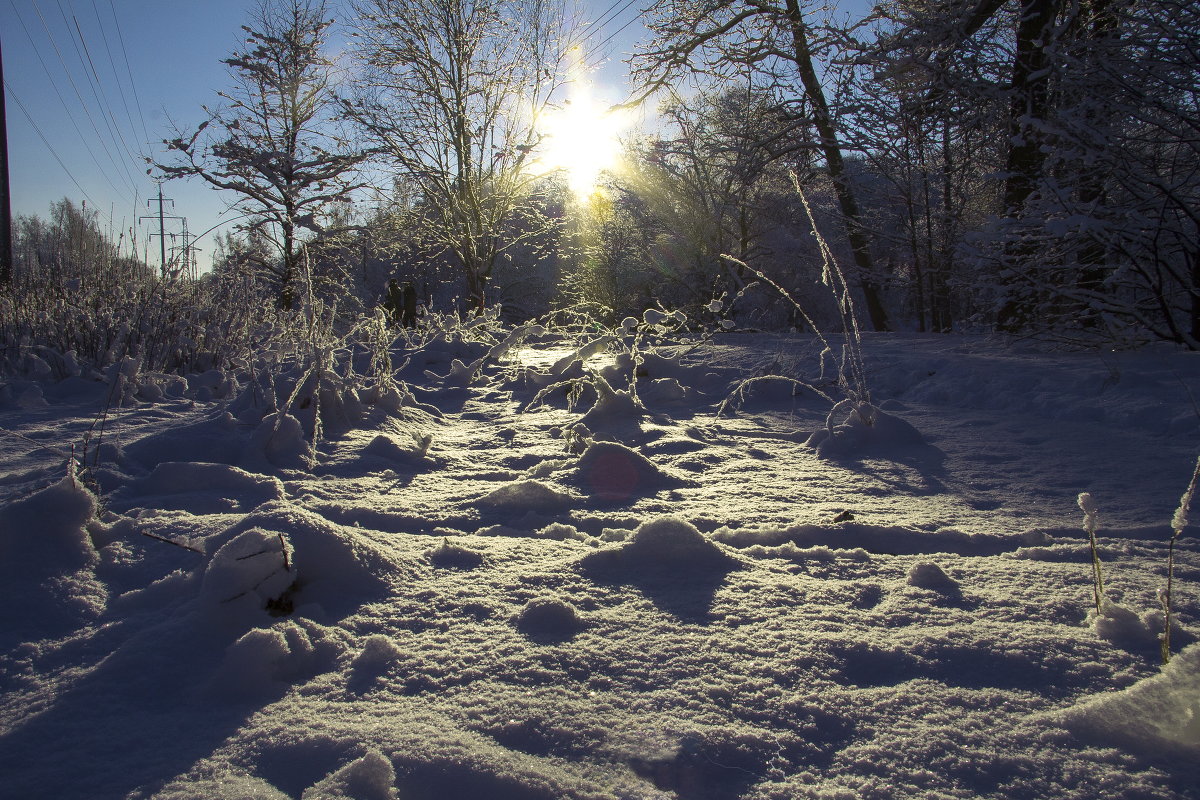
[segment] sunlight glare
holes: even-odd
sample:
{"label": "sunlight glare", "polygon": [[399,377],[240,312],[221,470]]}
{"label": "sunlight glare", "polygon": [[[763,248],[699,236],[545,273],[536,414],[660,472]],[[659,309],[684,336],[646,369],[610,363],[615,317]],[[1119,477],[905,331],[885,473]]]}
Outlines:
{"label": "sunlight glare", "polygon": [[632,124],[631,113],[623,109],[612,110],[592,96],[592,86],[585,76],[577,75],[569,85],[567,101],[564,107],[546,115],[542,127],[548,143],[540,161],[549,170],[564,170],[567,175],[568,186],[578,199],[586,198],[594,192],[601,173],[614,167],[620,159],[622,148],[619,136]]}

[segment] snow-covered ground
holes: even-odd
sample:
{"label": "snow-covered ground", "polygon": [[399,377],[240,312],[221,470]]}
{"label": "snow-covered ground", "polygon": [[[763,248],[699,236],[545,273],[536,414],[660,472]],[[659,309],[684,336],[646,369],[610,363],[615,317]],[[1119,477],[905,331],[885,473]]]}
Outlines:
{"label": "snow-covered ground", "polygon": [[[726,334],[703,346],[648,350],[635,369],[619,332],[582,349],[527,327],[506,339],[441,336],[396,359],[404,382],[391,390],[330,382],[324,391],[296,392],[291,415],[274,414],[265,382],[211,372],[182,381],[114,369],[110,380],[11,378],[0,389],[0,777],[2,798],[299,798],[552,800],[556,798],[1200,798],[1200,548],[1191,527],[1176,545],[1174,659],[1163,669],[1159,652],[1170,523],[1192,473],[1200,439],[1200,359],[1162,346],[1131,353],[1046,353],[980,338],[903,335],[866,336],[863,371],[876,408],[829,410],[834,366],[813,338]],[[1107,606],[1095,614],[1090,551],[1077,496],[1094,497]],[[763,379],[730,396],[743,378],[786,374],[814,387]],[[64,466],[75,444],[88,467],[76,478]],[[312,453],[304,435],[320,417],[325,435]]]}

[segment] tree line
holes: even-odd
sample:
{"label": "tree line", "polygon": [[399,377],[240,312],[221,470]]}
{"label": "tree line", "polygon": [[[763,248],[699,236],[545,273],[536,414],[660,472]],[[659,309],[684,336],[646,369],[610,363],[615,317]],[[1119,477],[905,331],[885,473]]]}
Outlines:
{"label": "tree line", "polygon": [[166,178],[198,177],[234,197],[247,222],[220,246],[214,275],[251,275],[282,309],[293,308],[303,291],[333,294],[366,306],[377,301],[388,276],[413,280],[424,303],[445,304],[462,297],[463,311],[500,303],[518,317],[583,302],[614,319],[654,305],[702,310],[716,297],[739,326],[766,328],[804,327],[785,291],[819,323],[841,312],[821,286],[838,267],[874,330],[993,331],[1132,343],[1154,338],[1200,347],[1200,7],[1181,0],[885,0],[855,23],[797,0],[657,0],[643,14],[650,36],[629,59],[639,98],[658,104],[656,130],[628,137],[623,167],[606,176],[605,191],[582,203],[572,198],[562,179],[534,168],[543,138],[539,120],[559,102],[579,29],[562,0],[347,0],[350,19],[336,26],[324,0],[263,0],[245,27],[245,43],[226,60],[232,81],[196,128],[174,132],[155,166]]}

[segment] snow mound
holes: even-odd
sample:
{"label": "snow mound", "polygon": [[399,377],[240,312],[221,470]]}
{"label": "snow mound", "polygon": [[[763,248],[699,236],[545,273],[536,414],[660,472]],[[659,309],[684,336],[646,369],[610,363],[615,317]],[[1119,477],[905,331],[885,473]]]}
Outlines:
{"label": "snow mound", "polygon": [[0,509],[0,574],[26,578],[68,574],[77,570],[94,566],[98,560],[98,555],[85,525],[96,515],[97,499],[71,476],[68,477],[25,498],[15,501]]}
{"label": "snow mound", "polygon": [[303,792],[301,800],[392,800],[398,796],[394,786],[396,775],[393,765],[380,751],[372,749],[359,758],[343,766]]}
{"label": "snow mound", "polygon": [[380,634],[374,634],[367,637],[360,652],[356,655],[351,663],[351,683],[362,684],[384,673],[402,657],[403,653],[390,637]]}
{"label": "snow mound", "polygon": [[1193,644],[1175,656],[1159,674],[1145,679],[1122,691],[1099,696],[1063,712],[1061,719],[1067,728],[1083,738],[1117,746],[1135,753],[1148,755],[1177,754],[1186,758],[1200,757],[1200,644]]}
{"label": "snow mound", "polygon": [[575,363],[582,365],[602,353],[611,345],[617,342],[616,337],[609,335],[603,335],[581,346],[556,361],[550,368],[550,374],[562,378]]}
{"label": "snow mound", "polygon": [[211,695],[230,700],[249,700],[279,694],[292,682],[332,668],[341,649],[340,645],[317,626],[309,622],[310,631],[292,621],[283,621],[269,628],[252,628],[227,647],[222,661],[209,686]]}
{"label": "snow mound", "polygon": [[570,638],[586,626],[575,606],[559,598],[553,597],[539,597],[528,601],[525,605],[514,617],[514,623],[518,630],[533,639],[562,640]]}
{"label": "snow mound", "polygon": [[557,490],[539,480],[529,479],[503,485],[483,496],[478,502],[482,505],[495,508],[545,512],[559,511],[568,508],[575,502],[569,494]]}
{"label": "snow mound", "polygon": [[16,406],[22,410],[29,411],[39,410],[49,408],[49,402],[44,398],[42,389],[40,385],[36,383],[31,383],[16,396]]}
{"label": "snow mound", "polygon": [[156,508],[181,508],[197,513],[213,513],[228,512],[231,507],[248,510],[274,500],[281,500],[285,497],[284,487],[278,478],[255,474],[227,464],[167,461],[157,464],[149,475],[118,491],[109,507],[115,509],[122,506],[145,505],[145,496],[153,495]]}
{"label": "snow mound", "polygon": [[266,504],[217,537],[224,540],[206,568],[201,591],[202,603],[211,609],[226,608],[235,617],[253,620],[268,611],[288,614],[293,607],[315,604],[326,609],[358,602],[385,592],[390,578],[402,571],[397,562],[358,530],[335,525],[315,514],[286,503],[279,502]]}
{"label": "snow mound", "polygon": [[266,501],[283,499],[284,493],[282,483],[276,478],[250,473],[230,465],[199,462],[163,462],[155,466],[148,476],[137,482],[136,493],[166,495],[204,491],[219,491],[228,494],[262,495],[264,499],[254,504],[259,505]]}
{"label": "snow mound", "polygon": [[586,533],[579,530],[574,525],[556,522],[535,531],[535,536],[542,538],[563,541],[578,541],[586,543],[591,543],[595,540]]}
{"label": "snow mound", "polygon": [[691,399],[689,390],[674,377],[655,378],[638,390],[639,397],[644,403],[657,404],[682,404]]}
{"label": "snow mound", "polygon": [[908,585],[948,595],[957,595],[961,593],[961,588],[958,582],[945,573],[943,569],[937,564],[932,562],[917,562],[909,570],[907,576]]}
{"label": "snow mound", "polygon": [[631,571],[642,570],[677,570],[682,572],[712,570],[731,570],[740,566],[740,562],[706,537],[692,524],[678,517],[666,516],[641,524],[627,542],[616,548],[602,550],[584,557],[581,563],[584,567],[617,568]]}
{"label": "snow mound", "polygon": [[471,386],[477,379],[487,357],[483,356],[468,364],[457,358],[452,360],[448,374],[444,376],[439,375],[429,370],[424,371],[425,377],[434,381],[442,381],[444,388],[465,388]]}
{"label": "snow mound", "polygon": [[641,418],[647,415],[647,410],[629,390],[624,389],[616,390],[599,374],[592,374],[592,384],[598,397],[592,408],[581,417],[579,422],[592,431],[631,431],[638,428]]}
{"label": "snow mound", "polygon": [[712,533],[713,540],[737,548],[746,548],[758,545],[772,547],[790,542],[799,547],[827,547],[837,550],[863,549],[869,553],[888,555],[923,555],[947,553],[969,556],[985,556],[1019,552],[1023,546],[1041,544],[1048,540],[1044,533],[1037,531],[1014,534],[967,533],[951,528],[941,528],[933,532],[896,525],[878,525],[856,522],[829,524],[802,524],[781,528],[719,528]]}
{"label": "snow mound", "polygon": [[195,397],[195,399],[202,402],[231,396],[236,389],[237,383],[233,378],[220,369],[214,368],[198,374],[193,373],[186,376],[187,392]]}
{"label": "snow mound", "polygon": [[628,544],[623,549],[628,555],[643,558],[657,562],[671,562],[682,565],[708,562],[715,559],[722,560],[730,559],[719,546],[706,538],[695,526],[677,517],[668,516],[644,523],[637,528]]}
{"label": "snow mound", "polygon": [[1105,599],[1102,603],[1100,611],[1093,610],[1089,612],[1089,620],[1097,636],[1119,647],[1134,651],[1154,648],[1157,644],[1159,634],[1164,626],[1161,612],[1153,611],[1141,616],[1130,609]]}
{"label": "snow mound", "polygon": [[146,436],[124,447],[124,455],[130,462],[149,469],[162,462],[199,462],[237,464],[243,458],[245,447],[245,428],[229,413],[224,412],[190,424],[173,426],[161,432]]}
{"label": "snow mound", "polygon": [[244,773],[226,773],[211,777],[182,781],[171,785],[153,795],[153,800],[194,800],[199,797],[216,798],[223,800],[292,800],[289,796],[278,789],[262,778]]}
{"label": "snow mound", "polygon": [[59,482],[0,509],[0,651],[6,650],[9,638],[36,640],[71,629],[102,614],[108,602],[108,590],[94,575],[99,556],[88,529],[95,524],[96,498],[69,476]]}
{"label": "snow mound", "polygon": [[273,413],[264,417],[250,437],[244,452],[242,463],[252,468],[277,468],[306,470],[311,466],[313,456],[301,421],[287,413]]}
{"label": "snow mound", "polygon": [[639,453],[621,444],[612,442],[594,442],[589,444],[577,464],[571,481],[586,494],[598,500],[621,502],[642,495],[651,494],[660,489],[687,485],[687,481],[669,474]]}
{"label": "snow mound", "polygon": [[[836,405],[830,412],[827,426],[814,431],[805,443],[816,450],[819,455],[826,457],[851,456],[864,451],[877,452],[932,447],[912,425],[902,419],[868,404],[853,407],[846,400]],[[844,421],[836,425],[832,422],[840,410],[849,410]]]}
{"label": "snow mound", "polygon": [[282,610],[291,601],[288,597],[296,580],[296,573],[293,563],[294,553],[283,533],[253,528],[237,535],[220,547],[214,554],[205,569],[201,591],[202,605],[213,608]]}
{"label": "snow mound", "polygon": [[483,555],[479,552],[450,541],[447,536],[439,546],[426,552],[426,556],[431,563],[438,567],[456,569],[473,569],[483,564]]}
{"label": "snow mound", "polygon": [[390,436],[383,434],[378,434],[361,451],[362,455],[371,456],[404,465],[416,465],[424,463],[428,448],[432,441],[432,436],[427,435],[419,437],[414,435],[414,441],[415,449],[406,448]]}

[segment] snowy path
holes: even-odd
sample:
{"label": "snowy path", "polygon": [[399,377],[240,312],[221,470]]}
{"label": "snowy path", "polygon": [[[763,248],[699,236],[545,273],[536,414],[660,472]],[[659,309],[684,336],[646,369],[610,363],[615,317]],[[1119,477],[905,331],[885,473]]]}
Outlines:
{"label": "snowy path", "polygon": [[[314,470],[246,468],[253,426],[221,416],[222,405],[180,399],[123,410],[101,485],[120,520],[92,530],[100,551],[42,581],[13,541],[84,530],[48,491],[0,509],[7,598],[0,661],[0,797],[319,798],[680,798],[1199,798],[1200,644],[1189,648],[1160,676],[1153,625],[1165,566],[1167,523],[1190,474],[1200,430],[1186,390],[1200,391],[1200,368],[1187,355],[1160,351],[1111,357],[1017,354],[988,342],[932,337],[869,338],[867,356],[876,401],[917,429],[823,456],[804,441],[823,424],[828,403],[780,384],[762,384],[733,415],[714,416],[729,383],[762,361],[809,358],[808,343],[731,337],[704,362],[653,368],[638,384],[650,417],[592,416],[592,431],[617,441],[576,441],[567,434],[595,399],[523,412],[533,393],[517,366],[501,364],[464,389],[416,379],[424,368],[445,375],[449,358],[412,367],[415,400],[438,411],[376,409],[323,443]],[[0,426],[62,446],[91,425],[89,397],[61,390],[42,411],[0,406]],[[1082,490],[1097,496],[1109,599],[1133,613],[1091,621],[1090,558],[1074,497]],[[55,457],[3,437],[0,496],[10,501],[57,480]],[[1179,542],[1176,650],[1200,631],[1200,549],[1190,533]],[[278,542],[286,542],[289,616],[269,617],[258,598],[280,579]],[[136,535],[142,531],[197,547],[199,554]]]}

